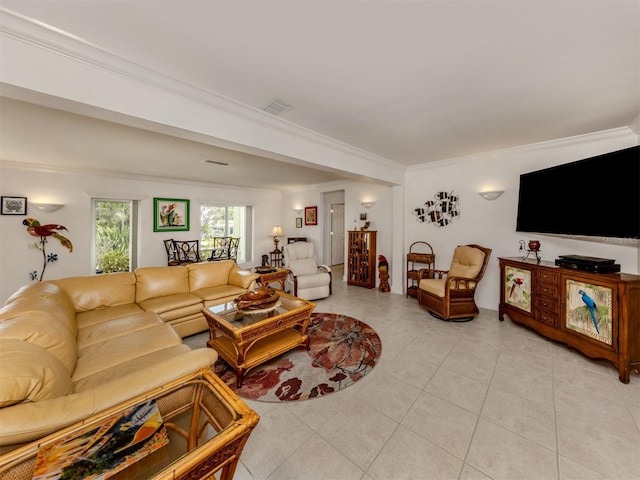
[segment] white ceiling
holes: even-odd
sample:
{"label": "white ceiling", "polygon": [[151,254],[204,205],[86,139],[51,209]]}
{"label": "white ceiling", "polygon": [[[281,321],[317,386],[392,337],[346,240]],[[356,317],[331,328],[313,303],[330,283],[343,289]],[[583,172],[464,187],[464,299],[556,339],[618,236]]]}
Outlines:
{"label": "white ceiling", "polygon": [[[626,126],[640,113],[640,0],[393,1],[305,1],[75,0],[0,0],[1,6],[48,24],[131,61],[189,84],[259,109],[278,97],[294,106],[280,116],[287,121],[407,166]],[[90,168],[87,152],[111,155],[108,165],[134,170],[156,165],[167,153],[206,156],[212,147],[94,120],[83,126],[74,115],[35,114],[34,107],[4,101],[2,131],[2,159],[11,160],[38,153],[43,162],[54,156],[51,138],[36,152],[25,152],[27,133],[17,131],[25,125],[10,126],[12,115],[26,115],[39,122],[40,132],[67,121],[88,132],[71,152],[59,145],[57,162],[82,162]],[[275,188],[297,185],[310,175],[309,167],[301,166],[284,179],[279,162],[227,151],[230,162],[261,162],[274,177],[269,186]],[[340,172],[322,171],[308,184],[344,178]],[[138,148],[136,161],[118,155],[122,148]],[[226,183],[251,184],[245,173]]]}

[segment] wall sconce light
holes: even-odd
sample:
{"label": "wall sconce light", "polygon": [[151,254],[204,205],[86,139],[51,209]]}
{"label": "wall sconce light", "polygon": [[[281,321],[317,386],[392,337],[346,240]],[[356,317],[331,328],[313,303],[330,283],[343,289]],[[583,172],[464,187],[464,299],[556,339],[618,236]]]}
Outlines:
{"label": "wall sconce light", "polygon": [[500,197],[504,192],[505,191],[501,191],[495,190],[497,191],[487,191],[479,192],[479,195],[486,200],[494,200]]}
{"label": "wall sconce light", "polygon": [[49,213],[52,212],[56,211],[65,206],[63,204],[41,203],[32,203],[32,206],[37,209],[41,211]]}
{"label": "wall sconce light", "polygon": [[273,237],[275,248],[276,251],[278,248],[279,237],[284,235],[282,228],[278,225],[277,225],[273,227],[271,234]]}
{"label": "wall sconce light", "polygon": [[300,208],[296,208],[295,210],[294,208],[294,211],[298,216],[302,215],[303,211],[304,210]]}
{"label": "wall sconce light", "polygon": [[367,209],[371,208],[374,204],[375,206],[375,202],[361,202],[362,206]]}

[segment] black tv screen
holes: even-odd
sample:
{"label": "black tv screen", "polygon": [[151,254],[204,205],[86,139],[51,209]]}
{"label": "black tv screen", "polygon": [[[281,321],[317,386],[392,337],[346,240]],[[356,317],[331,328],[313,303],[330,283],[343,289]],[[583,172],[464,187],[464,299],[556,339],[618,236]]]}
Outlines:
{"label": "black tv screen", "polygon": [[520,232],[640,239],[640,146],[633,147],[521,175],[516,230]]}

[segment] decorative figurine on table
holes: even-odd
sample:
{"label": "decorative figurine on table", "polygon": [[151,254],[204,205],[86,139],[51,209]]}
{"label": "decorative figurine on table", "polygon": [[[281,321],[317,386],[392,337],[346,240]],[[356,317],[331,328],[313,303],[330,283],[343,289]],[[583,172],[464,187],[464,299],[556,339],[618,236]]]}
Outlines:
{"label": "decorative figurine on table", "polygon": [[524,240],[519,240],[519,250],[527,252],[526,256],[523,255],[522,259],[524,260],[529,258],[529,255],[533,253],[536,257],[537,263],[541,263],[541,258],[539,254],[540,250],[540,245],[541,247],[540,241],[536,240],[530,240],[528,243],[528,249],[525,245]]}
{"label": "decorative figurine on table", "polygon": [[380,282],[379,287],[379,291],[384,292],[390,292],[390,288],[388,280],[389,276],[388,271],[388,263],[387,259],[383,255],[379,255],[378,260],[378,267]]}

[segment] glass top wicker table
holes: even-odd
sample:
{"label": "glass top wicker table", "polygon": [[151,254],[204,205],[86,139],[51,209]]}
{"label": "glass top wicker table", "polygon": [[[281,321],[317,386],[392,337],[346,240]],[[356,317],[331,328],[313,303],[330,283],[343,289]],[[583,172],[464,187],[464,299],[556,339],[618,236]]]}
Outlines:
{"label": "glass top wicker table", "polygon": [[[225,384],[209,369],[202,369],[120,404],[32,443],[18,448],[0,457],[0,478],[8,480],[31,480],[36,469],[38,452],[66,438],[78,443],[114,415],[151,400],[156,402],[169,437],[169,443],[108,478],[116,480],[197,480],[216,477],[222,480],[232,480],[241,454],[250,434],[259,421],[259,415],[251,409]],[[82,455],[84,451],[78,447],[60,460],[65,463],[56,468],[66,468],[73,460],[71,454]]]}
{"label": "glass top wicker table", "polygon": [[238,389],[242,384],[244,375],[248,370],[298,346],[309,348],[308,336],[306,332],[311,314],[316,305],[310,301],[289,295],[279,290],[279,304],[274,310],[257,312],[242,312],[237,310],[234,303],[230,302],[202,309],[209,326],[210,338],[206,345],[216,350],[223,359],[236,370],[237,384]]}

